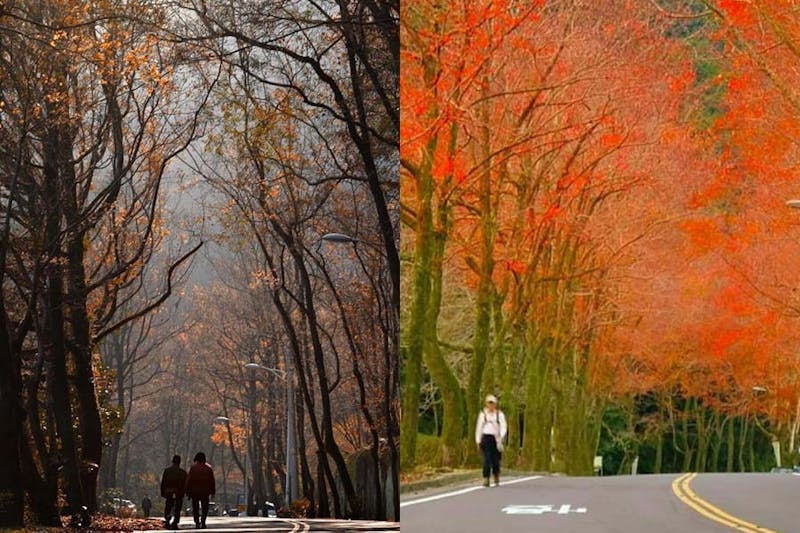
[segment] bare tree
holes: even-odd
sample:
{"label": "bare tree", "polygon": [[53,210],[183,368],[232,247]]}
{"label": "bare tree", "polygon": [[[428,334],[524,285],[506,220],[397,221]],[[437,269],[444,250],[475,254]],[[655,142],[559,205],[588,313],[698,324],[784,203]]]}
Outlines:
{"label": "bare tree", "polygon": [[[62,467],[70,511],[85,525],[96,506],[97,477],[103,449],[101,414],[96,397],[93,355],[97,342],[105,335],[165,300],[171,292],[171,275],[191,253],[178,260],[165,274],[167,288],[153,303],[128,318],[119,319],[116,306],[118,292],[139,275],[151,255],[159,227],[159,185],[169,163],[196,136],[196,114],[170,95],[176,63],[173,50],[159,45],[152,31],[138,21],[159,16],[155,7],[145,2],[128,2],[123,9],[111,2],[65,4],[58,2],[6,2],[0,12],[0,78],[0,96],[4,154],[9,156],[0,173],[0,182],[10,193],[2,213],[5,220],[3,246],[4,300],[15,303],[3,316],[9,339],[12,381],[8,390],[17,393],[19,369],[30,368],[24,375],[29,411],[24,434],[15,421],[12,427],[20,444],[24,485],[32,498],[39,522],[55,523],[58,518],[52,494]],[[42,406],[32,398],[43,386],[52,402]],[[41,431],[42,417],[52,417],[49,434]],[[18,413],[10,402],[11,421],[19,420]],[[182,116],[180,124],[163,118]]]}

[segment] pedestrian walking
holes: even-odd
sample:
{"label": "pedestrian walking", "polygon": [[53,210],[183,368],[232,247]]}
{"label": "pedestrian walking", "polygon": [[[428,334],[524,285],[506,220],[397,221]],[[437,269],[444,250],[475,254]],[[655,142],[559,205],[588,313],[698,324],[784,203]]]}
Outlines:
{"label": "pedestrian walking", "polygon": [[142,501],[142,507],[144,514],[145,519],[150,517],[150,513],[152,506],[152,502],[149,497],[148,495],[145,495]]}
{"label": "pedestrian walking", "polygon": [[[186,493],[192,500],[192,508],[195,525],[197,529],[205,529],[209,506],[209,498],[215,495],[215,482],[212,467],[206,463],[206,457],[203,452],[199,452],[194,456],[194,461],[189,471],[186,481]],[[202,513],[200,507],[202,507]]]}
{"label": "pedestrian walking", "polygon": [[490,471],[493,475],[495,487],[499,485],[499,480],[501,456],[503,449],[503,441],[507,432],[507,425],[505,415],[497,407],[497,398],[490,394],[485,398],[485,407],[478,416],[475,433],[476,442],[483,457],[483,475],[485,488],[490,486]]}
{"label": "pedestrian walking", "polygon": [[172,460],[172,465],[164,470],[161,483],[161,496],[166,499],[164,515],[165,517],[165,528],[177,530],[180,518],[181,508],[185,490],[187,478],[187,472],[180,467],[181,459],[180,455],[175,455]]}

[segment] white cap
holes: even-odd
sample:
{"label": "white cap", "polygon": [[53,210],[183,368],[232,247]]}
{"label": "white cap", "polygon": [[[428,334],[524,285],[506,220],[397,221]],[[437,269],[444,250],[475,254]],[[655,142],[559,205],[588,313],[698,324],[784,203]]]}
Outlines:
{"label": "white cap", "polygon": [[497,399],[494,395],[490,394],[486,396],[485,403],[493,403],[497,404]]}

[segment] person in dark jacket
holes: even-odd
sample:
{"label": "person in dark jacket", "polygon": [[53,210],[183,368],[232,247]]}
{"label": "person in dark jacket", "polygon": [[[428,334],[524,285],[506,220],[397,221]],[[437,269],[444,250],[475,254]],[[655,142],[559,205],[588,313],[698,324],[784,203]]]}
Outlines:
{"label": "person in dark jacket", "polygon": [[142,507],[144,514],[145,519],[150,517],[150,512],[152,507],[152,503],[148,495],[145,495],[142,501]]}
{"label": "person in dark jacket", "polygon": [[177,530],[180,517],[182,502],[184,495],[187,477],[186,471],[180,468],[181,458],[179,455],[175,455],[172,460],[172,465],[163,471],[161,485],[161,496],[166,499],[165,508],[165,528]]}
{"label": "person in dark jacket", "polygon": [[[194,462],[189,471],[186,481],[186,493],[192,500],[193,515],[196,528],[206,529],[206,519],[208,515],[209,501],[209,497],[215,496],[215,482],[212,467],[206,463],[206,455],[202,452],[198,452],[194,458]],[[202,504],[202,516],[200,516],[200,507]]]}

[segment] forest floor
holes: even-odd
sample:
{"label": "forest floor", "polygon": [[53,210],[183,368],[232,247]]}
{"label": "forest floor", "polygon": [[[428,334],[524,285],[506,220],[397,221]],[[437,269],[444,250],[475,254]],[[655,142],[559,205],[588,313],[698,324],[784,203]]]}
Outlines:
{"label": "forest floor", "polygon": [[59,528],[55,527],[47,527],[31,525],[21,530],[4,530],[8,533],[60,533],[78,531],[85,533],[98,532],[102,531],[109,532],[117,532],[121,533],[126,532],[163,529],[163,519],[151,518],[147,519],[143,518],[123,518],[105,515],[95,515],[92,520],[92,525],[88,528],[69,527],[69,517],[62,517],[63,527]]}

